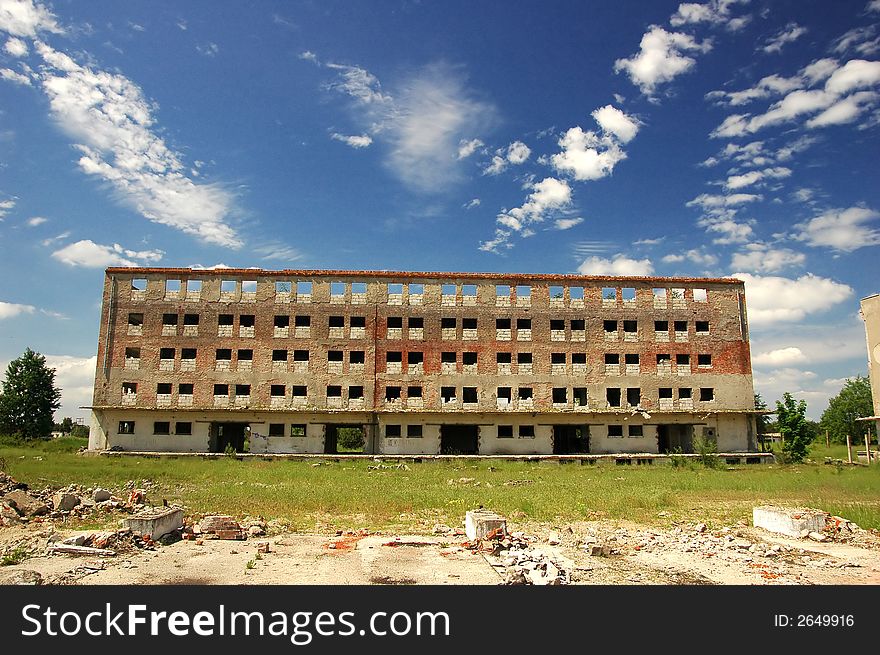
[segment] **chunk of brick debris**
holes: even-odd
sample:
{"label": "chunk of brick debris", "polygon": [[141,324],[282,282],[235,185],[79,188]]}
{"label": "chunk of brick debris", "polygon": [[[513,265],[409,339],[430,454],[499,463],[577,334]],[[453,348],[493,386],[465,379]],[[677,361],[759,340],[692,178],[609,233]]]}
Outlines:
{"label": "chunk of brick debris", "polygon": [[80,498],[74,494],[59,492],[52,496],[52,502],[53,506],[56,511],[70,511],[80,504]]}
{"label": "chunk of brick debris", "polygon": [[251,525],[248,529],[248,535],[252,537],[257,537],[265,535],[265,531],[262,526],[256,525]]}
{"label": "chunk of brick debris", "polygon": [[144,490],[140,489],[134,489],[129,493],[128,504],[131,505],[140,505],[145,504],[146,496]]}
{"label": "chunk of brick debris", "polygon": [[203,535],[214,534],[217,538],[227,540],[242,540],[246,539],[246,534],[239,523],[230,516],[222,515],[205,516],[198,524],[198,533]]}
{"label": "chunk of brick debris", "polygon": [[808,538],[814,541],[821,542],[828,541],[828,537],[821,533],[813,531],[808,533]]}
{"label": "chunk of brick debris", "polygon": [[453,529],[446,525],[438,523],[433,526],[432,533],[439,535],[444,535],[450,533]]}
{"label": "chunk of brick debris", "polygon": [[46,514],[50,511],[48,505],[42,501],[21,490],[17,490],[7,493],[2,500],[15,508],[19,514],[30,517]]}
{"label": "chunk of brick debris", "polygon": [[111,500],[112,496],[108,490],[100,488],[96,488],[93,493],[92,498],[94,502],[102,502]]}
{"label": "chunk of brick debris", "polygon": [[260,542],[257,542],[256,547],[257,545],[257,552],[260,553],[266,554],[270,552],[270,545],[268,541],[264,541]]}
{"label": "chunk of brick debris", "polygon": [[559,534],[555,532],[551,532],[548,537],[548,545],[559,545],[561,542]]}

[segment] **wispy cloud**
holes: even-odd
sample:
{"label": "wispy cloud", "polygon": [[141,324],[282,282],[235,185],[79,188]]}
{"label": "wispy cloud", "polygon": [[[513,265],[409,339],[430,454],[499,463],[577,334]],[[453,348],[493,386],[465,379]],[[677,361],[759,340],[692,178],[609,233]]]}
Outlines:
{"label": "wispy cloud", "polygon": [[335,132],[330,134],[331,139],[339,141],[353,148],[359,149],[369,147],[373,141],[369,135],[345,135]]}
{"label": "wispy cloud", "polygon": [[801,26],[794,22],[790,22],[786,26],[771,37],[765,43],[760,49],[764,52],[770,54],[781,52],[784,46],[795,41],[809,31],[805,27]]}
{"label": "wispy cloud", "polygon": [[556,230],[567,230],[572,228],[582,223],[584,219],[581,217],[574,218],[565,218],[555,219],[554,226]]}
{"label": "wispy cloud", "polygon": [[131,206],[149,220],[175,228],[198,237],[207,242],[230,247],[239,247],[242,242],[227,222],[233,209],[233,195],[219,185],[197,184],[185,174],[180,154],[170,150],[154,130],[153,104],[146,100],[140,88],[125,76],[78,65],[73,59],[38,40],[35,46],[44,63],[40,81],[49,101],[53,118],[62,130],[77,141],[76,146],[82,154],[78,162],[81,171],[110,183],[120,201]]}
{"label": "wispy cloud", "polygon": [[5,302],[6,301],[0,301],[0,320],[12,318],[24,314],[33,314],[37,309],[31,305]]}

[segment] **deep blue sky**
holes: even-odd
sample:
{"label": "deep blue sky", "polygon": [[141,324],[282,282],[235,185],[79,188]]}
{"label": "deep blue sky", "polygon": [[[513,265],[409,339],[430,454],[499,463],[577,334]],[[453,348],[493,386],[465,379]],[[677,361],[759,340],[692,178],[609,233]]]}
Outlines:
{"label": "deep blue sky", "polygon": [[31,347],[49,356],[65,391],[63,415],[90,401],[103,267],[114,265],[383,269],[736,276],[746,279],[756,386],[771,402],[788,390],[809,401],[809,414],[817,418],[846,377],[866,373],[866,350],[857,301],[878,289],[878,125],[880,121],[880,1],[553,2],[132,2],[0,0],[0,274],[0,365]]}

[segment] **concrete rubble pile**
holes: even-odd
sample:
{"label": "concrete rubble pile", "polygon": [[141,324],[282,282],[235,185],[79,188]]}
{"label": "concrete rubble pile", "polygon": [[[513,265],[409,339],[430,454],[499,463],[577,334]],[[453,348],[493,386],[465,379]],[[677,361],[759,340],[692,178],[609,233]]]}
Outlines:
{"label": "concrete rubble pile", "polygon": [[[0,526],[10,526],[24,523],[71,518],[85,519],[97,512],[104,513],[118,512],[123,513],[132,513],[142,510],[146,502],[146,492],[133,481],[127,483],[124,495],[120,497],[101,487],[85,487],[81,485],[70,485],[61,489],[45,488],[41,490],[29,489],[27,484],[16,481],[6,473],[0,472]],[[142,481],[142,486],[148,486],[150,481]]]}

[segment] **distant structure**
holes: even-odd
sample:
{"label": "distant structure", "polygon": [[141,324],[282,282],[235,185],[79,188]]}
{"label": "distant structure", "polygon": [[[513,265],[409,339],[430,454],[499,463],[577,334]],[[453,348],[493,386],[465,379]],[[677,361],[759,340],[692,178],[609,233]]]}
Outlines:
{"label": "distant structure", "polygon": [[366,454],[583,454],[692,452],[695,437],[715,440],[721,453],[756,451],[755,413],[744,283],[735,279],[448,273],[226,269],[220,270],[108,268],[105,277],[89,448],[179,452],[338,453],[341,434],[360,433]]}
{"label": "distant structure", "polygon": [[869,370],[869,375],[871,387],[873,404],[873,416],[868,418],[877,421],[878,434],[880,434],[880,294],[875,294],[860,300],[860,314],[865,323]]}

